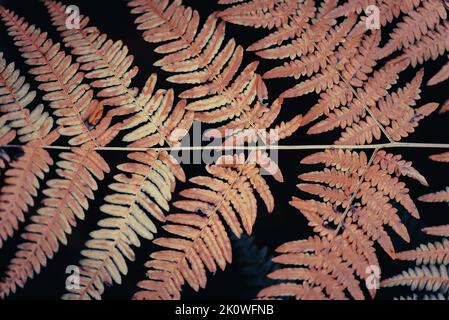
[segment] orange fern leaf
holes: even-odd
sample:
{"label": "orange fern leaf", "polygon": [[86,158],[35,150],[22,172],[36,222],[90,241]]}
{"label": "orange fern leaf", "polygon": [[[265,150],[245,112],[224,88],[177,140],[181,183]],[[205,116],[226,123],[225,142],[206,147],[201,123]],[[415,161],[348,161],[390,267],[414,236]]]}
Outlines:
{"label": "orange fern leaf", "polygon": [[261,101],[267,98],[266,88],[259,75],[255,73],[258,63],[252,63],[248,65],[239,72],[243,57],[243,48],[236,45],[234,39],[225,42],[225,23],[219,23],[215,14],[211,15],[204,24],[203,28],[199,31],[199,16],[198,12],[182,5],[180,0],[176,0],[169,4],[166,0],[156,3],[150,0],[135,0],[128,3],[132,8],[131,12],[140,16],[135,20],[139,29],[144,31],[143,36],[146,41],[152,43],[167,42],[158,46],[154,51],[166,55],[154,64],[168,72],[177,73],[166,80],[175,83],[198,84],[182,93],[178,97],[197,100],[188,104],[186,108],[195,112],[195,118],[201,121],[215,123],[238,117],[245,117],[251,105],[257,99]]}
{"label": "orange fern leaf", "polygon": [[[38,273],[59,248],[59,241],[64,245],[67,241],[66,236],[76,224],[76,218],[84,220],[84,212],[88,207],[88,199],[93,199],[93,193],[98,187],[95,179],[102,180],[109,167],[102,157],[93,148],[107,145],[119,132],[121,124],[111,125],[112,116],[105,116],[94,129],[84,122],[91,110],[97,106],[97,101],[92,99],[93,93],[88,85],[81,83],[84,75],[78,71],[78,64],[71,64],[71,58],[59,50],[60,44],[53,45],[45,34],[1,6],[0,13],[9,30],[10,35],[14,37],[25,58],[34,57],[26,60],[28,64],[34,66],[30,72],[36,75],[36,80],[41,83],[39,88],[47,93],[44,97],[55,110],[55,115],[59,116],[58,123],[62,128],[58,132],[72,138],[68,141],[72,145],[82,145],[60,155],[62,160],[57,162],[59,178],[47,181],[48,188],[42,192],[48,197],[41,201],[43,205],[31,219],[32,223],[26,227],[26,231],[22,236],[26,242],[20,245],[15,257],[11,262],[5,277],[0,284],[0,296],[5,296],[16,290],[17,285],[24,286],[27,279]],[[42,61],[47,62],[43,67]]]}
{"label": "orange fern leaf", "polygon": [[5,172],[5,184],[0,191],[0,244],[1,249],[5,240],[13,235],[14,231],[18,228],[19,221],[24,222],[24,215],[34,204],[34,199],[40,186],[39,180],[43,179],[53,162],[49,153],[43,148],[58,139],[59,135],[56,131],[50,132],[53,126],[53,120],[47,112],[43,112],[43,106],[39,105],[30,111],[27,107],[33,100],[35,96],[35,91],[29,91],[29,84],[25,83],[25,79],[15,68],[13,63],[8,64],[0,53],[0,92],[2,93],[0,101],[0,112],[5,113],[2,117],[9,127],[15,128],[21,142],[26,143],[22,149],[24,154],[10,164],[10,169]]}
{"label": "orange fern leaf", "polygon": [[442,264],[449,265],[449,242],[447,239],[443,239],[442,242],[435,241],[434,243],[422,244],[417,248],[413,250],[408,251],[400,252],[396,254],[396,258],[402,260],[411,261],[415,261],[418,265],[425,264]]}
{"label": "orange fern leaf", "polygon": [[87,72],[85,77],[92,80],[90,86],[101,89],[97,96],[102,98],[101,104],[115,106],[110,114],[117,115],[134,114],[125,120],[123,129],[135,129],[124,137],[124,141],[130,143],[129,147],[151,147],[157,144],[162,145],[166,142],[171,145],[178,143],[180,138],[189,130],[193,120],[193,113],[184,110],[184,102],[180,102],[171,115],[173,100],[173,90],[166,91],[160,90],[153,94],[157,77],[153,74],[149,78],[147,83],[140,93],[134,88],[130,87],[131,81],[138,71],[138,67],[132,67],[133,56],[128,55],[128,49],[121,41],[115,42],[108,40],[106,35],[101,33],[96,27],[88,27],[89,17],[80,16],[80,29],[67,29],[65,23],[67,18],[66,7],[60,3],[52,0],[43,1],[50,12],[53,23],[59,30],[67,47],[71,49],[72,53],[78,57],[77,61],[81,64],[80,69]]}
{"label": "orange fern leaf", "polygon": [[15,43],[19,48],[28,65],[32,66],[30,73],[34,75],[36,81],[42,83],[38,88],[46,93],[42,99],[50,102],[50,106],[55,110],[54,114],[60,118],[56,121],[62,128],[58,131],[62,135],[70,137],[69,144],[73,146],[79,146],[87,142],[96,140],[96,134],[88,126],[85,121],[93,110],[97,107],[98,102],[93,99],[93,92],[87,84],[83,84],[84,75],[78,71],[78,64],[72,64],[72,58],[60,50],[60,44],[54,44],[47,36],[34,26],[29,24],[10,11],[0,6],[0,14],[5,24],[8,28],[9,35],[15,39]]}
{"label": "orange fern leaf", "polygon": [[391,40],[382,48],[382,56],[384,57],[389,55],[398,49],[406,49],[412,44],[420,40],[423,36],[440,24],[440,19],[443,21],[447,19],[447,14],[446,9],[442,1],[438,0],[427,0],[422,2],[422,6],[411,12],[409,15],[405,16],[402,22],[398,23],[397,28],[390,34]]}
{"label": "orange fern leaf", "polygon": [[[400,175],[400,168],[404,168],[404,176],[410,163],[382,151],[374,155],[369,162],[364,152],[356,152],[331,149],[305,157],[301,163],[308,164],[324,163],[328,167],[324,171],[310,172],[300,175],[301,179],[311,183],[297,185],[300,190],[323,198],[325,202],[313,200],[303,200],[294,197],[290,204],[298,209],[318,235],[305,240],[295,241],[284,244],[276,250],[282,254],[272,260],[284,267],[271,273],[268,277],[283,281],[264,289],[259,293],[258,297],[264,299],[291,297],[298,299],[316,299],[318,291],[322,293],[319,299],[365,299],[360,284],[372,266],[379,266],[374,247],[374,242],[378,243],[389,255],[395,257],[393,244],[383,225],[388,225],[405,240],[409,241],[408,232],[397,215],[397,211],[388,201],[394,200],[402,204],[414,217],[418,216],[416,207],[409,196],[404,184],[395,177],[391,177],[387,169]],[[376,294],[376,288],[368,288],[372,297]],[[411,176],[420,177],[419,173]]]}
{"label": "orange fern leaf", "polygon": [[433,60],[437,59],[438,56],[443,55],[445,51],[449,51],[449,38],[446,36],[449,32],[449,22],[445,20],[442,24],[438,24],[435,29],[429,32],[425,35],[418,41],[412,45],[404,52],[402,56],[408,59],[412,66],[415,66],[424,62],[431,59]]}
{"label": "orange fern leaf", "polygon": [[268,186],[261,175],[261,168],[266,168],[277,180],[281,179],[279,168],[268,158],[259,152],[251,154],[247,161],[239,157],[228,157],[220,158],[215,165],[207,166],[207,171],[214,177],[200,176],[192,178],[191,182],[199,186],[181,191],[184,200],[177,201],[172,205],[187,212],[170,214],[166,219],[169,223],[162,227],[175,237],[157,239],[153,242],[167,249],[150,254],[152,259],[145,265],[151,269],[147,273],[148,279],[137,283],[142,290],[135,294],[134,299],[179,299],[182,285],[186,282],[194,289],[204,288],[207,280],[206,271],[215,272],[218,268],[224,269],[227,263],[231,262],[231,244],[223,223],[222,218],[233,233],[239,237],[244,231],[250,235],[257,213],[257,203],[254,193],[258,193],[265,203],[269,212],[273,210],[274,200]]}
{"label": "orange fern leaf", "polygon": [[109,186],[115,193],[105,197],[106,204],[101,206],[100,210],[108,216],[98,222],[99,229],[91,233],[91,238],[86,244],[86,250],[81,251],[85,259],[80,261],[80,288],[71,290],[62,298],[72,300],[84,300],[92,298],[100,299],[104,289],[104,284],[121,283],[121,274],[127,275],[127,264],[125,258],[134,262],[134,253],[131,246],[140,246],[139,237],[153,240],[153,234],[157,231],[151,217],[161,221],[165,220],[163,210],[168,210],[168,202],[175,187],[175,177],[183,181],[185,177],[181,168],[167,152],[148,151],[147,153],[132,153],[127,156],[137,162],[131,163],[124,163],[117,167],[122,172],[114,177],[115,182]]}

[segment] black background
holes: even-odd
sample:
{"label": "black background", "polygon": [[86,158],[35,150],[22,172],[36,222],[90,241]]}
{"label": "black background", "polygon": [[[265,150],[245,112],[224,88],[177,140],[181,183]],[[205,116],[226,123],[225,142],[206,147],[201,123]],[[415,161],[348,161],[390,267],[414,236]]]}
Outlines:
{"label": "black background", "polygon": [[[293,196],[308,197],[296,188],[299,174],[314,169],[310,166],[300,166],[298,161],[313,151],[286,150],[279,152],[279,165],[282,170],[285,182],[281,185],[268,176],[268,182],[275,197],[276,205],[274,212],[269,215],[260,201],[258,216],[252,235],[257,246],[266,248],[271,255],[277,246],[287,241],[301,239],[313,234],[305,219],[287,203]],[[82,257],[80,253],[89,237],[89,232],[95,230],[97,221],[104,215],[98,209],[103,203],[102,198],[109,193],[107,186],[112,180],[116,165],[126,161],[126,154],[116,152],[102,152],[113,172],[102,182],[85,220],[80,222],[68,239],[68,245],[62,248],[44,269],[9,299],[58,299],[64,292],[66,265],[76,265]],[[135,17],[130,14],[125,1],[118,0],[108,1],[70,0],[63,3],[79,5],[82,14],[87,15],[92,19],[90,25],[95,25],[111,39],[124,41],[135,58],[134,63],[140,70],[133,83],[136,87],[142,87],[150,73],[158,73],[158,88],[174,88],[176,94],[181,92],[187,87],[170,84],[165,79],[170,75],[151,65],[161,57],[152,50],[157,46],[144,41],[133,23]],[[254,298],[257,290],[250,286],[239,262],[245,258],[236,252],[233,260],[238,262],[228,266],[225,271],[209,276],[207,288],[197,293],[185,286],[183,293],[183,299],[233,299]],[[405,159],[413,161],[414,165],[429,181],[430,187],[426,188],[411,179],[404,179],[414,200],[422,194],[443,189],[449,182],[449,165],[432,162],[427,156],[443,150],[402,148],[390,152],[402,154]],[[415,201],[422,216],[419,221],[409,217],[407,213],[401,212],[401,219],[406,225],[412,240],[409,244],[393,236],[396,251],[414,248],[421,243],[436,239],[425,235],[419,230],[423,227],[449,223],[448,207],[444,204],[429,204]],[[129,272],[123,279],[123,283],[106,289],[103,299],[129,299],[137,291],[136,282],[145,278],[145,263],[149,254],[157,248],[149,241],[142,241],[141,247],[136,249],[136,261],[128,264]],[[55,42],[62,40],[51,24],[45,7],[37,0],[0,1],[28,21],[46,31]],[[414,134],[402,141],[449,143],[449,132],[447,128],[449,113],[441,115],[436,112],[422,121]],[[424,65],[425,71],[422,98],[417,105],[433,101],[441,103],[447,99],[448,82],[432,87],[424,86],[427,81],[447,59],[446,55]],[[30,69],[24,63],[6,32],[5,27],[0,25],[0,48],[8,62],[13,61],[35,90],[38,86],[26,72]],[[299,98],[285,100],[279,121],[287,120],[298,114],[302,114],[316,102],[316,96],[309,95]],[[227,38],[235,37],[237,43],[246,47],[268,33],[226,23]],[[290,138],[281,143],[288,144],[331,144],[338,136],[335,132],[316,136],[308,136],[306,127],[300,129]],[[21,240],[19,236],[23,229],[23,223],[15,238],[10,239],[0,253],[0,278],[4,273]],[[407,263],[393,262],[379,247],[377,251],[382,269],[382,278],[391,276],[411,265]],[[215,0],[199,1],[190,0],[183,2],[199,11],[203,22],[211,12],[220,9]],[[266,80],[271,102],[284,90],[293,86],[294,80],[289,79],[283,80]],[[377,299],[389,299],[400,294],[407,294],[409,289],[383,289],[378,292]],[[205,173],[204,166],[191,164],[182,166],[188,178]],[[261,60],[258,71],[262,73],[279,64]],[[410,68],[401,74],[401,81],[409,81],[417,69]],[[259,58],[254,54],[246,51],[244,65]],[[178,183],[173,200],[177,200],[179,190],[189,187],[189,183]],[[27,221],[36,211],[36,207],[29,210]],[[257,258],[253,263],[256,271],[260,262]],[[54,168],[46,178],[55,177]],[[33,105],[37,105],[41,97],[40,92]],[[57,159],[57,152],[52,152],[53,158]]]}

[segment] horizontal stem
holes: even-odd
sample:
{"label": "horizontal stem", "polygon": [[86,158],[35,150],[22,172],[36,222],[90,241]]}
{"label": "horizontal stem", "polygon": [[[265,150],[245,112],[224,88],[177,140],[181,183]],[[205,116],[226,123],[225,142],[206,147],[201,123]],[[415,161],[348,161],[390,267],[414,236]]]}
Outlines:
{"label": "horizontal stem", "polygon": [[[96,147],[92,150],[101,151],[115,151],[134,152],[151,150],[160,151],[164,150],[171,151],[192,151],[215,150],[294,150],[304,150],[327,149],[331,148],[338,149],[371,149],[402,148],[430,148],[449,149],[449,144],[429,143],[408,143],[395,142],[391,143],[362,145],[281,145],[259,146],[194,146],[188,147],[184,146],[140,148],[128,147]],[[49,145],[47,146],[39,146],[39,148],[54,150],[65,150],[70,151],[72,147],[68,146]],[[1,145],[0,148],[21,148],[26,145],[15,145],[11,144],[9,145]]]}

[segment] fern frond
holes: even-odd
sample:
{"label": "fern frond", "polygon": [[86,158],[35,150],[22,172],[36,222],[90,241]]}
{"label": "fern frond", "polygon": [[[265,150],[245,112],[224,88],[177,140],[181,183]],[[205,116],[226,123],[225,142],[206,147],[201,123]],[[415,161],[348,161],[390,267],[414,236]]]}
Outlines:
{"label": "fern frond", "polygon": [[442,242],[435,241],[434,243],[422,244],[417,248],[413,250],[400,252],[396,254],[396,258],[402,260],[411,261],[415,261],[417,265],[428,264],[440,264],[449,265],[449,242],[447,239],[443,239]]}
{"label": "fern frond", "polygon": [[55,109],[55,115],[59,117],[60,133],[71,138],[68,143],[81,147],[74,147],[71,152],[60,153],[61,161],[56,162],[58,167],[56,172],[60,178],[47,181],[48,188],[43,191],[46,197],[35,215],[31,217],[32,223],[26,226],[26,231],[21,237],[26,241],[19,245],[19,249],[9,266],[5,277],[0,284],[0,296],[5,296],[16,290],[17,286],[23,287],[28,278],[39,272],[59,249],[59,242],[67,244],[66,236],[76,224],[76,218],[83,219],[88,206],[88,199],[94,199],[94,191],[98,188],[96,179],[102,180],[105,173],[109,172],[109,167],[102,157],[94,150],[95,147],[107,145],[119,132],[121,124],[111,125],[112,116],[107,115],[93,128],[84,121],[97,106],[97,101],[93,100],[93,92],[87,84],[82,84],[84,76],[78,70],[78,64],[71,64],[71,56],[66,56],[60,49],[60,45],[52,43],[44,33],[1,6],[0,11],[3,20],[8,27],[9,34],[14,38],[28,64],[32,66],[31,72],[41,84],[39,88],[47,93],[43,98],[50,102],[50,106]]}
{"label": "fern frond", "polygon": [[187,104],[186,109],[195,111],[195,119],[205,122],[215,123],[238,117],[245,117],[252,103],[257,99],[261,101],[267,98],[266,88],[260,76],[255,73],[257,62],[251,63],[240,71],[243,57],[243,48],[236,45],[234,39],[225,42],[225,26],[223,22],[219,23],[215,14],[210,15],[199,31],[199,16],[198,12],[182,5],[180,0],[155,2],[150,0],[135,0],[128,3],[132,8],[131,12],[140,16],[136,20],[137,28],[144,31],[143,36],[146,41],[152,43],[166,42],[158,46],[154,51],[166,55],[154,64],[168,72],[177,73],[166,80],[175,83],[182,83],[195,85],[178,96],[181,98],[196,100]]}
{"label": "fern frond", "polygon": [[68,15],[65,11],[66,6],[56,1],[46,0],[44,2],[52,18],[53,23],[61,34],[66,46],[71,49],[73,55],[78,56],[77,60],[81,65],[80,69],[87,72],[85,77],[91,80],[91,86],[100,90],[97,96],[102,98],[101,104],[105,105],[116,106],[110,113],[116,115],[123,115],[134,114],[124,121],[124,129],[135,129],[124,137],[124,141],[129,143],[129,147],[151,147],[157,144],[163,145],[166,141],[169,145],[177,144],[180,136],[184,135],[180,131],[188,131],[193,121],[193,112],[184,110],[184,102],[180,102],[171,115],[173,100],[173,90],[166,91],[160,90],[153,94],[157,77],[153,74],[149,77],[145,86],[139,94],[138,89],[130,87],[131,81],[138,71],[137,67],[132,67],[133,56],[128,54],[128,48],[120,41],[114,42],[96,28],[87,26],[90,18],[80,15],[80,29],[67,29],[65,23]]}
{"label": "fern frond", "polygon": [[443,23],[436,26],[435,30],[430,31],[419,40],[412,45],[403,53],[402,57],[407,58],[413,67],[431,59],[434,60],[438,58],[438,56],[443,55],[447,51],[449,51],[449,37],[447,36],[449,32],[449,21],[444,21]]}
{"label": "fern frond", "polygon": [[[364,152],[357,152],[329,149],[309,156],[302,160],[302,164],[313,164],[324,163],[326,167],[324,171],[310,172],[300,175],[301,179],[311,183],[297,185],[303,191],[321,197],[325,201],[304,200],[294,197],[290,204],[298,209],[318,235],[304,240],[289,242],[282,245],[276,251],[282,254],[272,260],[284,266],[268,276],[273,279],[282,280],[280,284],[273,285],[262,290],[258,296],[263,299],[290,297],[298,299],[317,299],[317,291],[322,293],[321,299],[365,299],[359,283],[367,277],[368,272],[372,266],[379,266],[374,246],[375,241],[391,256],[395,257],[393,243],[383,225],[387,225],[405,240],[409,241],[408,233],[397,214],[397,209],[389,203],[392,199],[402,204],[413,216],[418,217],[418,212],[403,183],[398,181],[397,177],[391,177],[391,172],[401,175],[400,167],[404,168],[405,176],[407,166],[412,166],[400,158],[382,151],[373,155],[370,162]],[[375,286],[369,290],[372,297],[376,294]],[[415,178],[421,175],[412,174]]]}
{"label": "fern frond", "polygon": [[55,44],[43,33],[33,25],[29,25],[26,21],[4,7],[0,7],[0,15],[8,29],[9,35],[14,38],[15,43],[21,52],[26,64],[31,66],[30,73],[35,76],[35,80],[40,83],[39,89],[46,93],[42,98],[50,103],[50,107],[55,109],[54,114],[58,117],[57,124],[63,127],[58,131],[61,135],[71,137],[68,142],[72,146],[79,146],[87,142],[97,140],[96,130],[91,130],[85,121],[93,111],[97,108],[98,102],[93,99],[93,92],[88,85],[83,83],[84,77],[83,73],[78,72],[79,65],[72,62],[72,58],[60,50],[60,44]]}
{"label": "fern frond", "polygon": [[42,192],[47,196],[42,202],[42,206],[37,210],[37,214],[31,217],[32,223],[26,226],[22,238],[26,241],[18,246],[19,250],[11,261],[5,278],[0,282],[0,296],[4,297],[16,291],[17,286],[23,287],[28,278],[32,278],[35,273],[39,274],[42,268],[46,266],[48,259],[52,259],[54,255],[59,249],[59,243],[64,245],[68,243],[66,235],[71,233],[72,227],[76,227],[76,219],[84,220],[85,212],[89,207],[88,200],[94,198],[94,191],[98,189],[97,180],[103,180],[105,173],[109,172],[109,167],[105,160],[92,148],[73,148],[71,152],[60,153],[61,160],[57,162],[58,169],[56,171],[60,178],[49,180],[47,184],[48,188]]}
{"label": "fern frond", "polygon": [[205,169],[214,177],[202,176],[194,177],[190,181],[198,186],[184,190],[180,194],[187,199],[174,202],[175,207],[186,212],[170,214],[166,219],[169,223],[163,227],[173,237],[159,238],[153,242],[167,249],[150,254],[151,260],[145,265],[151,269],[147,273],[148,279],[137,283],[142,290],[135,294],[134,299],[179,299],[182,285],[186,282],[195,290],[205,287],[207,279],[206,270],[213,273],[219,268],[223,270],[232,257],[231,244],[222,219],[235,236],[240,237],[244,231],[250,235],[257,213],[257,202],[254,193],[258,193],[263,200],[269,212],[273,211],[274,200],[268,186],[261,175],[260,168],[266,168],[278,181],[282,178],[278,167],[265,155],[258,151],[250,155],[246,162],[239,158],[225,156],[219,159],[215,165],[210,165]]}
{"label": "fern frond", "polygon": [[409,286],[413,290],[418,290],[420,291],[425,290],[437,293],[447,293],[449,289],[449,279],[446,266],[442,265],[439,266],[433,265],[417,267],[404,271],[398,275],[382,281],[381,283],[382,287]]}
{"label": "fern frond", "polygon": [[136,108],[135,103],[136,89],[130,87],[131,82],[138,71],[137,66],[132,66],[133,60],[133,56],[128,54],[128,48],[120,41],[115,42],[110,40],[95,27],[88,27],[89,18],[80,14],[80,28],[66,29],[66,21],[68,17],[68,13],[66,13],[66,6],[57,1],[49,0],[45,0],[44,3],[51,17],[52,23],[60,33],[66,47],[68,47],[73,55],[78,57],[77,62],[81,64],[80,69],[86,72],[85,78],[91,80],[91,87],[101,89],[96,96],[103,98],[102,102],[104,105],[117,106],[121,106],[121,108],[114,108],[114,114],[126,114],[131,112]]}
{"label": "fern frond", "polygon": [[262,299],[268,299],[288,297],[292,297],[305,300],[310,299],[317,299],[317,292],[321,292],[319,299],[329,299],[344,300],[348,298],[345,293],[346,289],[354,299],[363,299],[364,295],[354,274],[354,269],[348,260],[353,248],[345,238],[334,239],[340,241],[340,245],[332,245],[330,241],[317,237],[311,237],[306,240],[295,241],[282,244],[276,251],[281,254],[272,260],[286,267],[270,273],[269,278],[283,281],[283,283],[274,285],[266,288],[259,292],[258,297]]}
{"label": "fern frond", "polygon": [[0,112],[5,113],[1,118],[6,120],[8,126],[16,129],[20,141],[25,144],[22,148],[23,155],[13,161],[10,165],[10,169],[5,172],[4,186],[0,189],[0,249],[7,238],[12,237],[20,222],[24,221],[28,208],[34,206],[34,200],[40,187],[40,180],[43,180],[53,162],[49,153],[43,148],[58,139],[59,135],[56,130],[50,132],[53,126],[53,119],[43,110],[43,106],[39,105],[32,110],[27,108],[35,97],[35,92],[29,90],[30,86],[15,68],[14,63],[8,64],[0,52]]}
{"label": "fern frond", "polygon": [[418,41],[426,34],[434,29],[440,23],[440,19],[444,22],[447,18],[447,12],[442,0],[427,0],[422,2],[422,6],[411,12],[408,15],[404,17],[403,21],[398,23],[397,26],[390,35],[390,40],[382,49],[382,56],[384,57],[390,55],[395,51],[402,48],[405,50],[412,44]]}
{"label": "fern frond", "polygon": [[86,249],[81,252],[86,259],[80,261],[81,271],[80,288],[71,290],[62,298],[71,300],[100,299],[104,289],[104,284],[121,283],[121,274],[127,275],[127,264],[125,258],[134,262],[134,253],[131,246],[140,246],[139,236],[148,239],[153,239],[153,235],[156,231],[155,225],[150,217],[161,221],[165,220],[163,210],[168,210],[168,202],[175,187],[175,177],[183,181],[185,177],[181,168],[167,152],[148,151],[147,153],[132,153],[127,156],[136,162],[120,164],[117,168],[122,172],[114,177],[115,182],[108,187],[116,193],[104,197],[107,204],[101,205],[100,210],[109,217],[101,219],[98,223],[99,229],[91,233],[91,238],[86,244]]}

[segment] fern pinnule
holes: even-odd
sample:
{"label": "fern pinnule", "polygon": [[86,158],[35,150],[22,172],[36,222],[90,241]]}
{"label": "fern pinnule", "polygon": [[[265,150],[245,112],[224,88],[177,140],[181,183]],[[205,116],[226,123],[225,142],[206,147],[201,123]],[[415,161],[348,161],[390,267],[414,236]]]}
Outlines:
{"label": "fern pinnule", "polygon": [[[2,124],[1,128],[0,129],[0,146],[6,145],[10,142],[13,141],[16,136],[16,131],[11,129],[8,125],[2,125],[3,121],[6,122],[6,119],[2,120],[2,117],[0,117],[0,124]],[[0,147],[0,169],[4,169],[6,166],[6,164],[10,162],[10,158],[8,154]]]}
{"label": "fern pinnule", "polygon": [[[447,63],[441,67],[439,71],[430,78],[427,83],[428,86],[432,86],[440,83],[446,81],[449,77],[449,62],[445,62]],[[444,112],[443,108],[441,111]],[[448,58],[449,60],[449,56],[448,54]]]}
{"label": "fern pinnule", "polygon": [[225,156],[217,160],[217,164],[206,166],[207,171],[214,177],[204,176],[193,177],[190,181],[198,186],[185,190],[180,193],[186,199],[172,203],[175,207],[186,212],[167,215],[167,223],[163,228],[173,236],[158,238],[153,242],[167,249],[150,254],[151,260],[145,265],[150,269],[147,273],[148,279],[137,283],[142,290],[133,295],[135,299],[180,299],[182,286],[186,281],[195,291],[205,287],[207,279],[206,271],[214,272],[219,268],[223,270],[232,258],[231,244],[224,225],[223,219],[234,235],[240,237],[243,232],[250,234],[257,214],[257,203],[254,193],[258,193],[263,200],[269,212],[273,210],[274,200],[269,188],[261,174],[261,168],[265,168],[277,180],[283,180],[277,165],[259,151],[250,154],[246,161],[240,157]]}
{"label": "fern pinnule", "polygon": [[134,262],[134,253],[132,246],[140,247],[140,237],[151,240],[157,229],[151,218],[161,221],[165,221],[163,210],[168,210],[168,202],[175,187],[175,178],[184,181],[185,177],[181,168],[171,156],[165,151],[156,151],[150,150],[145,153],[130,153],[128,157],[136,162],[119,164],[118,168],[121,173],[114,176],[115,182],[108,187],[117,193],[105,196],[105,204],[99,208],[108,217],[101,219],[98,223],[99,228],[91,233],[91,238],[86,244],[86,249],[81,252],[85,258],[80,261],[80,288],[71,290],[62,298],[71,300],[100,299],[104,291],[104,284],[121,283],[121,274],[127,275],[127,264],[125,258]]}
{"label": "fern pinnule", "polygon": [[382,287],[409,286],[413,290],[420,290],[418,291],[426,290],[432,292],[447,293],[449,289],[449,279],[447,267],[443,265],[436,266],[431,264],[430,266],[426,266],[411,268],[396,276],[386,279],[381,282]]}

